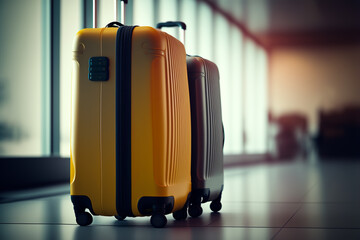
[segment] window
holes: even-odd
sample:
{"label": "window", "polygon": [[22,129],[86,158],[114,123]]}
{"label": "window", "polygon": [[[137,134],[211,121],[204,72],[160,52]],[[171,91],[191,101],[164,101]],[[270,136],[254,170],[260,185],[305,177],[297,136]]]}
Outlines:
{"label": "window", "polygon": [[258,57],[258,62],[257,81],[259,86],[258,90],[259,102],[258,106],[257,125],[257,137],[258,141],[257,146],[257,151],[261,153],[266,152],[268,149],[267,142],[268,138],[268,97],[267,93],[268,85],[267,73],[268,75],[267,57],[266,52],[262,49],[258,47],[257,53]]}
{"label": "window", "polygon": [[256,115],[257,111],[256,109],[258,98],[259,97],[255,94],[257,85],[256,80],[256,47],[254,42],[248,39],[245,40],[244,48],[245,52],[244,59],[245,70],[244,81],[244,125],[245,130],[244,134],[245,152],[248,153],[256,153]]}
{"label": "window", "polygon": [[193,55],[197,53],[197,6],[195,1],[193,0],[183,0],[185,1],[180,1],[180,14],[179,18],[181,22],[182,21],[186,23],[187,27],[185,35],[185,45],[187,54]]}
{"label": "window", "polygon": [[[232,80],[230,74],[231,69],[230,66],[230,61],[229,57],[231,53],[229,46],[230,42],[229,33],[229,26],[225,18],[221,15],[215,13],[214,22],[214,27],[215,31],[214,38],[214,61],[217,65],[219,70],[220,78],[221,101],[222,111],[222,115],[224,127],[226,137],[224,148],[224,153],[232,153],[234,150],[233,140],[233,136],[231,128],[232,127],[231,120],[232,112],[233,108],[235,108],[237,104],[231,102],[232,92]],[[203,43],[208,39],[200,37]]]}
{"label": "window", "polygon": [[[159,4],[158,9],[159,9],[158,13],[157,22],[176,21],[178,20],[177,5],[177,1],[175,0],[159,0]],[[177,28],[165,28],[161,30],[164,31],[168,33],[178,39],[179,39],[179,29]]]}
{"label": "window", "polygon": [[243,71],[243,37],[241,32],[236,26],[232,25],[230,29],[230,46],[231,50],[230,61],[229,68],[230,66],[230,73],[229,73],[231,81],[229,82],[228,93],[232,108],[227,110],[230,111],[227,116],[228,117],[227,121],[231,130],[226,132],[226,140],[229,135],[231,142],[227,143],[229,144],[231,154],[240,154],[244,151],[243,140],[243,111],[244,113],[243,104]]}
{"label": "window", "polygon": [[213,49],[214,45],[213,41],[214,37],[213,30],[213,13],[211,9],[207,4],[203,2],[199,2],[198,5],[198,17],[199,21],[196,29],[198,33],[197,36],[197,42],[198,50],[197,54],[209,60],[213,61],[214,59]]}
{"label": "window", "polygon": [[[81,18],[81,0],[69,0],[65,1],[61,1],[60,10],[60,80],[60,154],[63,156],[70,156],[70,119],[71,97],[71,80],[72,58],[73,55],[72,50],[73,45],[72,44],[74,38],[77,32],[82,29]],[[70,18],[67,16],[73,16]]]}
{"label": "window", "polygon": [[253,41],[246,39],[245,44],[245,57],[244,61],[245,65],[244,101],[245,105],[244,110],[245,144],[245,153],[262,153],[266,152],[267,126],[267,96],[266,92],[267,86],[267,71],[266,56],[265,52],[256,45]]}
{"label": "window", "polygon": [[145,1],[133,1],[133,23],[134,25],[145,26],[153,26],[155,25],[154,12],[154,0],[147,0]]}
{"label": "window", "polygon": [[104,27],[109,23],[113,21],[118,21],[121,19],[115,19],[114,0],[98,0],[97,3],[97,14],[98,12],[97,27],[99,28]]}
{"label": "window", "polygon": [[48,60],[46,53],[48,45],[46,36],[49,34],[47,14],[46,12],[48,5],[40,0],[24,1],[18,0],[0,1],[0,27],[3,31],[0,35],[0,50],[1,54],[0,63],[0,156],[37,156],[49,154],[49,124],[47,116],[49,112],[49,79],[48,70],[42,67]]}

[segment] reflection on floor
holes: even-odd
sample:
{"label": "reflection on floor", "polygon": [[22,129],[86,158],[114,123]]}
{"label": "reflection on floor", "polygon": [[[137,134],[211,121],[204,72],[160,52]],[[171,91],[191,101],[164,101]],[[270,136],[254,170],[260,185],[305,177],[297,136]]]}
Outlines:
{"label": "reflection on floor", "polygon": [[168,226],[163,229],[155,229],[150,226],[148,217],[138,218],[130,218],[120,222],[111,217],[103,217],[95,216],[93,224],[87,227],[80,227],[76,225],[71,202],[68,194],[0,204],[0,239],[130,239],[207,239],[303,239],[360,239],[360,163],[347,161],[336,161],[316,163],[309,163],[300,161],[275,164],[235,167],[225,170],[225,187],[223,197],[223,208],[219,214],[210,213],[209,204],[204,204],[204,214],[198,219],[189,218],[185,221],[176,221],[168,214]]}

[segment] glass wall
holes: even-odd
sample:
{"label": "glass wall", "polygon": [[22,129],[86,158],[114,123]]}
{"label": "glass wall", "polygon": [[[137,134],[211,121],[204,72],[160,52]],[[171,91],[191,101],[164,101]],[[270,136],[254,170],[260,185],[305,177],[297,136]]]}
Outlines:
{"label": "glass wall", "polygon": [[196,1],[190,0],[182,0],[184,1],[180,1],[180,4],[179,8],[180,8],[179,20],[185,22],[187,26],[187,29],[185,33],[185,45],[187,53],[190,55],[197,53],[197,26],[198,22],[197,13],[197,5]]}
{"label": "glass wall", "polygon": [[[232,102],[232,81],[230,73],[231,73],[230,60],[229,56],[231,56],[230,41],[230,31],[229,24],[223,16],[219,14],[214,14],[214,27],[215,31],[214,38],[214,46],[220,46],[218,47],[214,47],[214,59],[209,59],[216,63],[218,67],[220,75],[221,104],[222,108],[222,116],[225,133],[225,138],[224,153],[232,153],[236,152],[237,146],[234,146],[233,136],[231,128],[231,120],[232,110],[236,104]],[[199,38],[204,41],[206,39]]]}
{"label": "glass wall", "polygon": [[244,153],[263,153],[267,151],[267,146],[266,142],[267,136],[267,124],[268,126],[267,117],[267,60],[265,51],[255,44],[252,40],[246,39],[244,46],[245,55],[244,56],[244,67],[245,65],[244,74],[244,117]]}
{"label": "glass wall", "polygon": [[198,19],[198,23],[196,27],[197,35],[196,37],[198,49],[197,50],[196,55],[199,55],[209,60],[214,60],[214,37],[215,35],[213,29],[214,31],[213,20],[213,14],[212,10],[207,4],[203,2],[199,2],[198,5],[197,9]]}
{"label": "glass wall", "polygon": [[0,51],[1,55],[0,62],[0,156],[38,156],[50,153],[46,137],[49,131],[48,119],[43,118],[49,111],[48,104],[50,99],[47,98],[49,91],[48,85],[43,83],[48,79],[48,72],[43,68],[43,64],[48,60],[44,53],[48,45],[45,35],[50,34],[47,25],[46,12],[48,5],[39,0],[24,1],[20,0],[13,0],[9,1],[0,1],[0,27],[1,31],[0,38]]}
{"label": "glass wall", "polygon": [[142,26],[154,26],[155,24],[155,13],[154,8],[155,8],[154,4],[154,0],[148,0],[146,1],[134,1],[133,4],[133,23],[131,24]]}
{"label": "glass wall", "polygon": [[268,107],[267,103],[268,97],[267,91],[268,87],[268,71],[267,60],[268,60],[266,52],[262,48],[258,47],[257,53],[258,57],[257,72],[257,80],[259,88],[257,90],[257,94],[259,97],[258,105],[257,126],[257,137],[258,141],[257,145],[257,149],[256,149],[258,153],[263,153],[268,151],[268,147],[267,143],[268,137]]}
{"label": "glass wall", "polygon": [[[177,0],[159,0],[158,3],[158,13],[156,16],[156,22],[176,21],[178,18],[177,4]],[[179,39],[179,29],[177,28],[164,28],[162,30]]]}
{"label": "glass wall", "polygon": [[[74,38],[76,34],[82,27],[82,18],[81,10],[82,6],[81,1],[83,0],[62,0],[60,7],[60,100],[60,154],[64,156],[69,156],[70,152],[69,145],[70,147],[70,115],[71,93],[71,80],[72,58],[73,55],[72,50],[73,45],[72,43]],[[69,16],[73,16],[70,19]]]}
{"label": "glass wall", "polygon": [[[243,135],[244,130],[243,126],[244,122],[244,112],[243,81],[244,83],[243,76],[244,71],[243,68],[243,56],[244,52],[243,48],[244,44],[243,35],[236,26],[230,24],[230,36],[229,34],[230,42],[230,51],[229,66],[230,70],[229,74],[228,93],[230,105],[227,109],[224,105],[223,112],[225,116],[226,113],[228,128],[231,130],[226,132],[226,138],[231,154],[240,154],[244,152]],[[229,112],[225,113],[225,108]],[[226,148],[224,153],[228,153]]]}
{"label": "glass wall", "polygon": [[257,127],[256,120],[258,112],[256,108],[258,104],[259,99],[257,93],[257,75],[257,61],[256,46],[254,42],[248,39],[245,39],[244,46],[244,93],[243,91],[244,97],[244,151],[247,153],[256,153],[256,143],[258,139],[256,137]]}
{"label": "glass wall", "polygon": [[115,0],[97,0],[97,10],[98,16],[97,27],[104,27],[109,23],[116,20],[115,18],[114,1]]}

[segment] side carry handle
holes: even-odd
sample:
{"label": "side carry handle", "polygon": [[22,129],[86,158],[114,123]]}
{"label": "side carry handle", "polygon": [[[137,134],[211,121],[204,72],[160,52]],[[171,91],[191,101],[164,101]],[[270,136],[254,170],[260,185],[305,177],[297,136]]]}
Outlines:
{"label": "side carry handle", "polygon": [[166,22],[161,22],[156,25],[156,28],[160,29],[164,27],[179,27],[181,32],[180,33],[180,40],[185,46],[185,36],[186,24],[184,22],[178,21],[168,21]]}
{"label": "side carry handle", "polygon": [[116,21],[112,21],[114,22],[111,22],[105,26],[106,28],[113,27],[118,27],[125,26],[123,24]]}

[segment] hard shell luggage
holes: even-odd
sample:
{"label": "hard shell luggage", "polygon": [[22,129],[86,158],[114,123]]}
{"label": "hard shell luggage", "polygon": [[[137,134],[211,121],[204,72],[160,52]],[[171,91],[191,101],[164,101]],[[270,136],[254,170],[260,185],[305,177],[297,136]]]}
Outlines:
{"label": "hard shell luggage", "polygon": [[[199,217],[202,213],[201,203],[212,201],[210,207],[212,211],[217,212],[221,209],[221,197],[223,189],[223,156],[224,130],[222,120],[220,92],[219,73],[216,64],[199,56],[193,56],[187,55],[187,66],[189,86],[191,110],[192,138],[192,166],[191,170],[192,180],[192,190],[189,208],[189,215],[193,217]],[[157,28],[178,26],[185,31],[186,25],[182,22],[166,22],[157,24]]]}
{"label": "hard shell luggage", "polygon": [[151,27],[123,26],[119,23],[114,22],[103,28],[82,29],[77,33],[74,44],[72,87],[71,150],[71,196],[78,225],[89,225],[92,221],[92,215],[84,210],[88,209],[94,215],[116,216],[120,221],[129,216],[151,216],[151,224],[156,227],[163,227],[167,222],[165,214],[175,212],[174,217],[185,218],[189,194],[191,190],[191,123],[185,49],[181,42],[167,34]]}
{"label": "hard shell luggage", "polygon": [[223,155],[224,131],[222,121],[219,76],[219,72],[216,64],[208,60],[198,56],[187,56],[187,62],[191,109],[192,135],[192,190],[189,208],[189,215],[193,217],[201,216],[202,212],[201,204],[212,200],[210,207],[212,211],[217,212],[222,208],[221,199],[224,179],[223,172]]}

